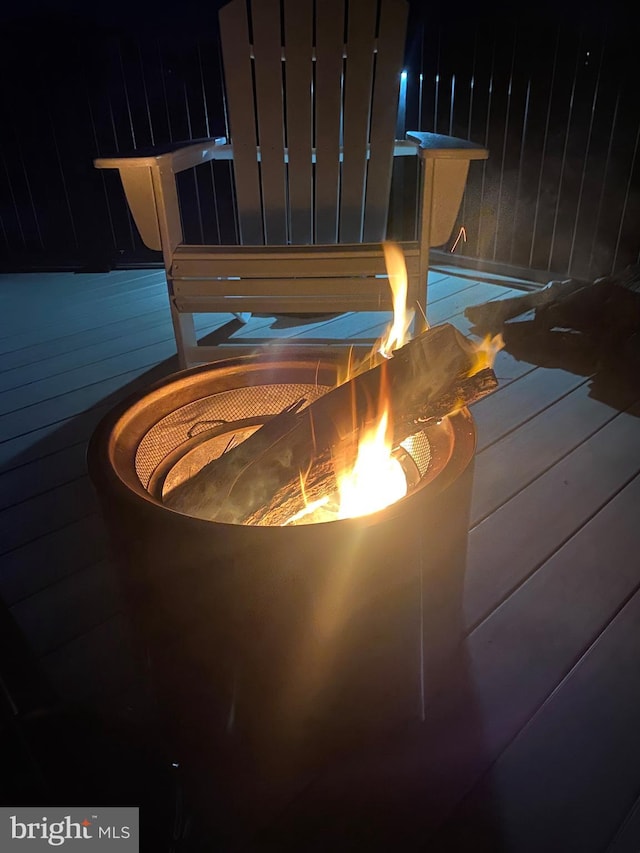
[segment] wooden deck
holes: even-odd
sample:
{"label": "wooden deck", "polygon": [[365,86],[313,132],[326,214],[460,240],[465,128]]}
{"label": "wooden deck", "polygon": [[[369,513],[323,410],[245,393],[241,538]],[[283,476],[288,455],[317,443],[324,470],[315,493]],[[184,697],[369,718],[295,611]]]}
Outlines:
{"label": "wooden deck", "polygon": [[[377,752],[318,779],[278,824],[297,835],[296,849],[481,850],[638,853],[640,840],[640,403],[632,400],[623,412],[592,397],[587,378],[518,361],[502,352],[496,361],[500,390],[472,408],[479,435],[464,603],[467,630],[465,674],[455,673],[433,703],[425,733],[389,739]],[[0,275],[0,595],[51,685],[63,700],[98,707],[125,705],[136,683],[126,626],[97,506],[85,469],[85,443],[99,419],[116,401],[177,368],[163,273],[149,270],[96,275],[48,274]],[[317,334],[354,338],[370,335],[380,315],[346,315],[309,325],[256,316],[243,328],[230,315],[200,329],[257,345],[279,337],[307,338]],[[464,306],[514,294],[508,285],[486,282],[470,273],[431,271],[429,321],[451,321],[467,334]],[[304,834],[315,813],[314,841]]]}

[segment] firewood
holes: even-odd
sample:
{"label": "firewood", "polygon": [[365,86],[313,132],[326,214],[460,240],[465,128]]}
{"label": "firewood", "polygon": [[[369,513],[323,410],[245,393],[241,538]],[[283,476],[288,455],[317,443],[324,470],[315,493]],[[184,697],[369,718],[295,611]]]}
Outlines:
{"label": "firewood", "polygon": [[[269,503],[242,519],[244,524],[273,525],[283,524],[310,504],[325,496],[334,494],[337,490],[336,468],[349,470],[354,464],[357,454],[357,441],[344,441],[340,448],[341,454],[340,463],[336,465],[330,450],[326,450],[314,460],[304,480],[304,491],[301,487],[300,477],[296,476],[278,490]],[[462,406],[469,405],[497,388],[497,380],[492,369],[486,368],[471,376],[458,379],[436,399],[417,407],[413,414],[405,413],[401,419],[394,421],[393,442],[395,447],[433,421],[438,421]]]}
{"label": "firewood", "polygon": [[543,328],[535,321],[506,323],[503,332],[506,350],[517,360],[529,362],[545,368],[561,368],[578,375],[591,376],[598,368],[598,350],[591,335],[560,329],[551,329]]}
{"label": "firewood", "polygon": [[640,265],[633,265],[614,275],[602,277],[590,282],[574,279],[550,282],[545,288],[517,297],[492,301],[466,308],[464,314],[480,332],[498,333],[506,322],[535,309],[535,320],[545,329],[566,328],[593,333],[599,329],[616,326],[620,332],[640,329]]}
{"label": "firewood", "polygon": [[214,517],[215,512],[216,496],[226,494],[231,488],[234,480],[241,475],[243,470],[253,462],[254,458],[270,448],[279,438],[292,430],[296,423],[296,414],[307,400],[300,399],[276,415],[268,419],[263,426],[238,445],[227,449],[219,458],[214,459],[206,465],[195,475],[171,490],[164,498],[165,505],[184,513],[206,518]]}
{"label": "firewood", "polygon": [[479,331],[483,333],[487,332],[495,334],[500,331],[503,323],[526,312],[551,303],[585,287],[585,282],[573,279],[551,282],[545,288],[516,297],[492,301],[477,305],[467,307],[464,312],[465,316],[470,320]]}
{"label": "firewood", "polygon": [[567,328],[590,333],[597,336],[613,328],[617,337],[624,337],[629,333],[640,329],[640,292],[621,285],[613,279],[600,279],[591,284],[541,307],[536,310],[536,321],[547,328]]}
{"label": "firewood", "polygon": [[[462,382],[475,368],[475,347],[451,325],[445,324],[428,330],[393,354],[391,358],[330,391],[305,408],[285,413],[271,420],[242,443],[211,462],[196,475],[173,490],[166,498],[166,505],[195,516],[223,522],[240,523],[254,514],[260,507],[269,506],[280,489],[298,478],[301,472],[310,472],[315,459],[327,452],[334,454],[348,446],[348,439],[376,420],[380,393],[388,395],[390,407],[399,423],[410,422],[415,416],[428,418],[434,416],[430,412],[447,408],[453,400],[458,400]],[[484,393],[488,393],[490,383],[485,376]],[[477,385],[472,393],[477,395],[480,389]]]}
{"label": "firewood", "polygon": [[634,264],[619,272],[587,282],[572,280],[552,283],[542,290],[512,299],[499,300],[468,308],[465,313],[476,325],[476,330],[485,329],[502,333],[506,351],[516,358],[542,367],[565,369],[576,374],[591,377],[589,395],[619,409],[625,409],[631,400],[635,400],[640,386],[640,264]]}
{"label": "firewood", "polygon": [[596,283],[604,280],[624,288],[631,291],[640,291],[640,264],[634,264],[628,266],[620,272],[600,279],[596,279]]}

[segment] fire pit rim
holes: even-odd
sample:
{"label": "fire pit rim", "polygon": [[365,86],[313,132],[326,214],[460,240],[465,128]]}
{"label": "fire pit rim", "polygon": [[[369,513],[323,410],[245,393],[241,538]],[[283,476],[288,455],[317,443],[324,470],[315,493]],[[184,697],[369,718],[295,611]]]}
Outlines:
{"label": "fire pit rim", "polygon": [[[287,347],[285,354],[279,347],[272,352],[234,356],[172,373],[147,387],[132,393],[116,405],[100,420],[90,439],[87,450],[87,462],[90,480],[98,493],[114,488],[120,499],[131,501],[156,516],[168,512],[180,518],[182,522],[196,527],[216,525],[256,536],[263,536],[265,531],[286,531],[289,536],[292,532],[338,525],[343,528],[369,526],[407,511],[411,501],[427,487],[435,494],[442,491],[462,473],[475,455],[477,441],[473,418],[466,407],[447,417],[447,428],[451,430],[452,453],[441,471],[430,482],[418,486],[404,497],[387,507],[369,515],[290,527],[249,525],[207,520],[171,508],[149,492],[135,473],[135,456],[137,445],[129,448],[117,447],[115,432],[125,417],[129,414],[129,424],[166,399],[169,386],[176,384],[173,392],[174,410],[193,399],[187,393],[202,374],[224,370],[226,378],[249,378],[272,369],[283,370],[290,366],[300,369],[306,364],[318,371],[337,371],[344,362],[342,355],[334,350],[319,355],[316,349]],[[131,483],[124,479],[119,470],[120,465],[131,468],[134,473]],[[253,387],[257,383],[247,382],[240,387]],[[160,419],[147,422],[147,430]],[[230,389],[240,386],[230,384]]]}

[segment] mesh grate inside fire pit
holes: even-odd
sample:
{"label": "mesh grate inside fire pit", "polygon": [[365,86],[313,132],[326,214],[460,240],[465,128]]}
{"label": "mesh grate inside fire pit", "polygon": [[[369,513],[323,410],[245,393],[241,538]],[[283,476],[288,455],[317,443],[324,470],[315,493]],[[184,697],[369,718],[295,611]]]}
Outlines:
{"label": "mesh grate inside fire pit", "polygon": [[[149,495],[160,501],[173,489],[196,474],[210,461],[217,458],[229,448],[238,445],[275,415],[300,399],[306,400],[303,408],[331,389],[332,385],[316,382],[260,382],[260,376],[251,376],[255,384],[207,393],[218,371],[211,369],[201,385],[192,385],[194,392],[203,394],[167,411],[160,419],[148,427],[136,443],[134,464],[137,478]],[[401,456],[410,487],[434,476],[450,455],[450,435],[446,428],[433,424],[402,441]]]}
{"label": "mesh grate inside fire pit", "polygon": [[173,488],[199,471],[207,462],[218,457],[232,444],[238,444],[265,423],[267,419],[302,398],[307,399],[307,405],[330,389],[326,386],[305,384],[277,383],[222,391],[193,401],[169,413],[150,429],[140,442],[135,459],[136,472],[142,484],[155,496],[162,497]]}

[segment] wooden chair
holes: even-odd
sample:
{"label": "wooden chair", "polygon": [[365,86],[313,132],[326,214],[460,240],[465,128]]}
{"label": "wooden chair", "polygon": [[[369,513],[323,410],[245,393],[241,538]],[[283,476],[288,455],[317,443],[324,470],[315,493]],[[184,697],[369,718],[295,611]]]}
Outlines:
{"label": "wooden chair", "polygon": [[[246,0],[233,0],[219,12],[230,139],[200,140],[155,150],[150,154],[96,159],[96,168],[118,168],[131,211],[145,245],[163,252],[180,364],[186,366],[221,356],[218,349],[197,345],[192,313],[209,312],[300,312],[390,310],[391,304],[381,243],[385,236],[394,155],[418,157],[421,169],[416,239],[402,243],[409,275],[409,298],[421,318],[425,309],[429,248],[448,241],[460,206],[470,160],[487,158],[488,151],[465,140],[413,131],[402,141],[394,140],[408,10],[406,0],[317,0],[314,18],[314,0],[282,0],[267,0],[251,0],[249,20]],[[213,159],[232,159],[241,246],[189,245],[184,244],[176,184],[176,173]]]}

